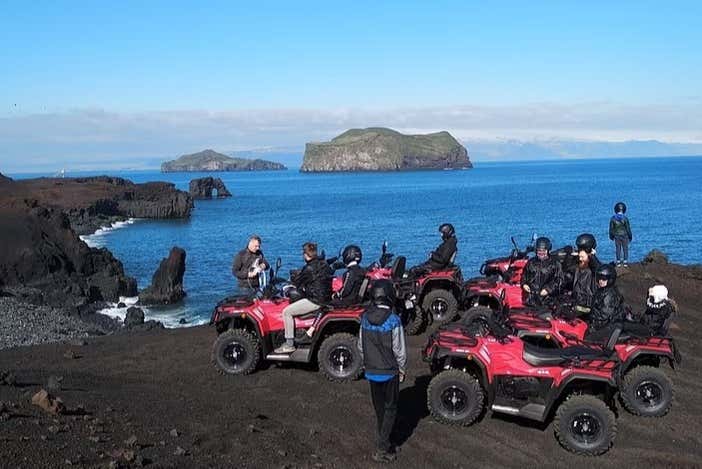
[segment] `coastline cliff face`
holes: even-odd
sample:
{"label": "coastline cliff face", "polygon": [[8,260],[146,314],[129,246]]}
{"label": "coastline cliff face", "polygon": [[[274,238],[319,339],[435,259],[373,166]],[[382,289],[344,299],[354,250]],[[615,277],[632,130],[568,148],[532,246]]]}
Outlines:
{"label": "coastline cliff face", "polygon": [[182,156],[174,160],[162,163],[161,168],[161,172],[190,172],[213,171],[245,171],[268,170],[283,170],[287,169],[284,165],[275,162],[259,159],[233,158],[209,149],[200,152]]}
{"label": "coastline cliff face", "polygon": [[107,301],[117,301],[120,296],[135,296],[137,292],[135,280],[125,274],[122,264],[106,249],[90,248],[79,238],[79,234],[87,234],[113,222],[131,217],[150,218],[187,218],[193,206],[192,199],[188,193],[175,189],[173,184],[160,182],[136,184],[124,179],[103,176],[87,178],[44,178],[3,182],[0,187],[0,291],[30,303],[84,310],[92,304]]}
{"label": "coastline cliff face", "polygon": [[113,222],[132,218],[147,218],[164,219],[189,217],[193,206],[192,197],[186,192],[178,190],[172,183],[160,182],[151,182],[136,184],[123,178],[103,176],[80,178],[43,178],[20,180],[0,185],[0,195],[9,200],[36,200],[39,205],[50,208],[55,208],[65,212],[74,231],[79,235],[90,234],[104,226],[108,226]]}
{"label": "coastline cliff face", "polygon": [[307,143],[301,171],[306,172],[361,171],[390,171],[436,169],[459,169],[472,168],[466,149],[446,131],[423,135],[405,135],[393,130],[384,128],[368,128],[366,129],[354,129],[347,131],[328,142],[314,143]]}

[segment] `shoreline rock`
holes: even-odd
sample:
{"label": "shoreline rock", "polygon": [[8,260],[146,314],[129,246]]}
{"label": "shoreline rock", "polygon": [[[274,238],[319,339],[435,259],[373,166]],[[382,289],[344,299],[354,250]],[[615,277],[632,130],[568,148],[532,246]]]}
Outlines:
{"label": "shoreline rock", "polygon": [[211,199],[213,191],[217,190],[217,198],[231,197],[232,195],[228,190],[220,178],[206,177],[191,180],[189,184],[189,193],[193,199]]}
{"label": "shoreline rock", "polygon": [[186,295],[183,286],[183,278],[185,270],[186,251],[178,247],[172,247],[167,258],[162,259],[158,268],[152,277],[152,281],[150,286],[140,292],[139,297],[139,304],[146,305],[163,305],[176,303],[182,300]]}

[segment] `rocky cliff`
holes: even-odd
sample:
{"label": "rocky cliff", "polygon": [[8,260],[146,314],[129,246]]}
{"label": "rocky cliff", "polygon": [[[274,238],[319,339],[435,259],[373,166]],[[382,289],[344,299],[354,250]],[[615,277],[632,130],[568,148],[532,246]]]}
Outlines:
{"label": "rocky cliff", "polygon": [[266,170],[283,170],[287,169],[284,165],[275,162],[259,159],[233,158],[209,149],[200,152],[182,156],[174,160],[162,163],[161,168],[161,172],[188,172],[211,171],[243,171]]}
{"label": "rocky cliff", "polygon": [[132,217],[137,218],[188,218],[193,206],[192,197],[186,192],[176,189],[173,184],[164,182],[152,182],[137,184],[122,178],[103,176],[82,178],[43,178],[23,180],[0,184],[0,197],[6,197],[7,201],[14,200],[36,200],[39,205],[50,208],[55,208],[65,212],[74,231],[80,235],[92,233],[103,226],[108,226],[113,222]]}
{"label": "rocky cliff", "polygon": [[327,142],[307,144],[301,171],[308,172],[351,171],[388,171],[430,169],[460,169],[472,167],[466,149],[446,131],[423,135],[405,135],[393,130],[384,128],[368,128],[366,129],[352,129]]}
{"label": "rocky cliff", "polygon": [[95,304],[105,301],[117,301],[120,296],[135,296],[137,292],[135,280],[125,275],[122,264],[106,249],[89,248],[77,235],[90,233],[110,222],[130,217],[151,218],[184,218],[189,216],[193,205],[190,195],[167,183],[134,184],[127,179],[104,177],[58,179],[46,178],[0,182],[0,293],[13,296],[29,303],[65,307],[82,311]]}

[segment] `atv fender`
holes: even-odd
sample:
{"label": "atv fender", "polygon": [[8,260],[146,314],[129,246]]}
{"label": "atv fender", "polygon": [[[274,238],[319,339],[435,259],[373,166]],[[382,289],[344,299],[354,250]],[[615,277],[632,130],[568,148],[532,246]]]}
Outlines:
{"label": "atv fender", "polygon": [[218,320],[215,324],[218,333],[231,328],[233,324],[243,328],[248,329],[255,333],[259,339],[262,337],[260,328],[258,323],[246,314],[247,313],[241,313],[229,314]]}
{"label": "atv fender", "polygon": [[638,350],[634,351],[620,367],[620,375],[622,376],[630,370],[636,360],[646,356],[655,356],[661,358],[667,358],[672,369],[675,369],[675,365],[681,363],[681,357],[679,352],[672,339],[670,339],[671,351],[669,352],[646,349]]}
{"label": "atv fender", "polygon": [[552,388],[546,396],[542,415],[539,421],[544,422],[561,401],[568,397],[568,392],[573,386],[579,382],[585,383],[593,381],[602,385],[606,388],[607,397],[613,396],[615,391],[619,386],[619,373],[614,373],[612,378],[599,377],[584,373],[573,373],[565,379],[557,386]]}
{"label": "atv fender", "polygon": [[340,318],[329,318],[323,316],[317,328],[318,333],[315,333],[310,346],[311,350],[316,351],[319,347],[321,339],[331,334],[338,332],[348,332],[358,336],[358,331],[360,327],[360,318],[338,317]]}
{"label": "atv fender", "polygon": [[494,388],[488,376],[486,367],[482,361],[477,355],[477,350],[474,352],[459,353],[443,347],[434,346],[430,354],[424,357],[424,360],[432,363],[447,363],[451,368],[460,369],[467,367],[477,370],[479,374],[478,378],[481,385],[486,392],[486,403],[489,407],[494,400]]}

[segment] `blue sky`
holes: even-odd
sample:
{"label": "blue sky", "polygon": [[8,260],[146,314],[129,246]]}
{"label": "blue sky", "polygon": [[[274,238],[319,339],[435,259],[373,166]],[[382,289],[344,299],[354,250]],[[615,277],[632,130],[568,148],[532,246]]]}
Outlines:
{"label": "blue sky", "polygon": [[[310,138],[334,135],[328,120],[338,118],[338,125],[392,125],[413,131],[446,126],[430,121],[398,122],[398,114],[442,111],[445,121],[456,108],[494,120],[505,116],[503,128],[463,129],[469,134],[510,137],[560,137],[600,139],[653,138],[675,141],[700,141],[702,62],[701,2],[269,2],[18,2],[5,0],[0,21],[0,143],[13,152],[43,153],[53,144],[77,154],[108,155],[108,149],[152,154],[154,148],[138,145],[139,138],[152,135],[154,126],[168,151],[176,151],[163,127],[172,127],[175,143],[185,127],[203,138],[182,144],[184,152],[209,143],[239,147],[305,143]],[[520,125],[535,109],[560,109],[537,131]],[[218,140],[212,126],[240,126]],[[92,135],[75,128],[87,122],[97,128]],[[271,139],[271,128],[286,127],[282,133]],[[564,118],[582,126],[559,127]],[[39,134],[57,129],[64,130],[50,138]],[[255,136],[257,126],[267,128],[267,133]],[[280,122],[281,115],[302,123]],[[98,131],[111,128],[109,139]],[[121,124],[125,138],[118,142]],[[36,136],[24,128],[35,126]],[[587,107],[588,117],[579,115]]]}

